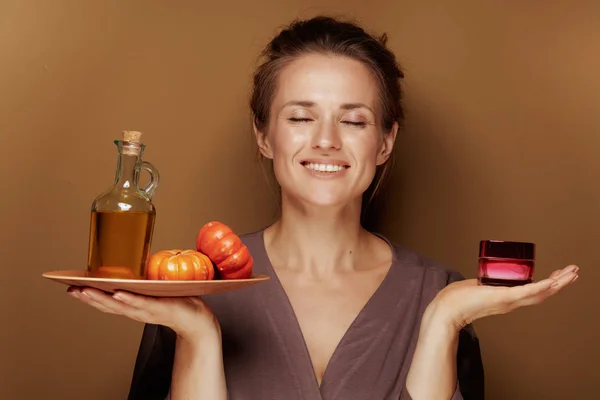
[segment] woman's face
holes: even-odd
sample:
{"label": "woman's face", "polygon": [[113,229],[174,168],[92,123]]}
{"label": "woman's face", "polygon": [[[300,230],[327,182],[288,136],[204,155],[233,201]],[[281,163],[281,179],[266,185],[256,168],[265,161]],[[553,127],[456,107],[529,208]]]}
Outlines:
{"label": "woman's face", "polygon": [[278,79],[278,86],[271,105],[269,123],[265,132],[256,131],[258,144],[263,155],[272,159],[275,175],[281,187],[283,196],[310,204],[324,206],[341,206],[359,199],[372,181],[377,167],[388,159],[396,136],[397,125],[389,132],[382,132],[379,122],[381,118],[377,83],[365,65],[350,58],[317,54],[307,54],[293,61],[281,69]]}

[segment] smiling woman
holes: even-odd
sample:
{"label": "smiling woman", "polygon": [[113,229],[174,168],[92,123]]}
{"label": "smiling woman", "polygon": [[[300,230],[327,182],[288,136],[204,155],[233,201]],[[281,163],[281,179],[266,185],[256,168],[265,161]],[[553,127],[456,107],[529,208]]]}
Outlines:
{"label": "smiling woman", "polygon": [[[273,167],[276,178],[282,190],[282,204],[288,203],[286,197],[292,197],[314,205],[319,204],[323,206],[360,205],[355,199],[361,197],[373,180],[378,165],[382,165],[390,156],[398,128],[396,117],[387,132],[384,128],[385,122],[376,111],[385,108],[379,104],[379,90],[375,76],[364,63],[341,53],[326,54],[314,52],[304,55],[286,63],[284,68],[277,73],[279,80],[286,85],[278,85],[271,97],[270,115],[260,117],[256,113],[255,128],[258,144],[262,155],[273,160]],[[310,208],[305,209],[318,212],[326,210]]]}
{"label": "smiling woman", "polygon": [[292,23],[272,40],[263,54],[265,59],[256,72],[251,104],[255,137],[262,156],[271,162],[281,193],[281,216],[273,225],[240,237],[254,257],[254,271],[274,278],[257,287],[210,296],[205,299],[153,299],[118,292],[112,297],[90,289],[72,291],[74,296],[105,312],[121,314],[146,323],[136,363],[129,399],[284,399],[288,400],[439,399],[482,399],[484,395],[483,370],[478,339],[470,324],[473,320],[541,302],[578,278],[576,265],[555,271],[548,279],[515,288],[479,286],[475,279],[465,280],[460,274],[362,227],[360,219],[364,193],[379,182],[379,174],[387,167],[403,117],[400,81],[404,77],[393,55],[385,45],[385,37],[377,39],[355,24],[320,17]]}

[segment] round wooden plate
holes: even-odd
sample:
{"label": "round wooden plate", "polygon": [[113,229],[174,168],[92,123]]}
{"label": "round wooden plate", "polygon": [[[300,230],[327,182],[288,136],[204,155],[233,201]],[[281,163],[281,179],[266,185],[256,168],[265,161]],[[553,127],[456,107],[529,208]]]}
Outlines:
{"label": "round wooden plate", "polygon": [[250,279],[224,280],[190,281],[146,280],[121,279],[90,277],[87,270],[64,270],[43,273],[42,276],[48,279],[70,286],[91,287],[111,293],[121,290],[148,296],[159,297],[180,297],[208,295],[241,289],[261,282],[270,279],[267,275],[259,274],[254,274]]}

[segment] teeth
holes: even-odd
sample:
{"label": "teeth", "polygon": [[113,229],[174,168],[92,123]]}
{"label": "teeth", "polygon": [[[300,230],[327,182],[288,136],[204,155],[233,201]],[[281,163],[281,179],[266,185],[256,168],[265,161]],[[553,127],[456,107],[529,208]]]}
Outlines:
{"label": "teeth", "polygon": [[344,168],[343,166],[330,164],[323,164],[307,163],[304,167],[318,171],[329,172],[338,172],[343,170]]}

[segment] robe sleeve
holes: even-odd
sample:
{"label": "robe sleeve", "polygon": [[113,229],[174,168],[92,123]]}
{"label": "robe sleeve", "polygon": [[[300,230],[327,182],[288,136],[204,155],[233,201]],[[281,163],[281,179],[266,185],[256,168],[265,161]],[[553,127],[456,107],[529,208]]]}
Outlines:
{"label": "robe sleeve", "polygon": [[457,374],[458,380],[457,391],[453,400],[484,400],[484,371],[480,349],[479,340],[472,325],[469,325],[460,331],[459,340],[459,344],[457,354]]}
{"label": "robe sleeve", "polygon": [[[478,339],[472,326],[470,325],[460,331],[459,338],[459,342],[457,354],[457,377],[458,379],[457,386],[451,400],[484,400],[484,377],[483,368]],[[413,400],[404,385],[404,387],[399,400]]]}
{"label": "robe sleeve", "polygon": [[162,400],[169,399],[169,395],[175,350],[175,341],[176,335],[172,330],[166,327],[158,325],[146,324],[144,328],[135,364],[129,393],[128,400]]}
{"label": "robe sleeve", "polygon": [[[483,400],[485,396],[484,387],[484,369],[481,354],[479,339],[472,324],[469,324],[459,332],[459,342],[457,352],[457,375],[458,381],[457,388],[452,400]],[[448,284],[465,279],[459,272],[453,272],[450,276]]]}
{"label": "robe sleeve", "polygon": [[[459,342],[457,352],[457,386],[453,395],[450,400],[484,400],[484,372],[480,348],[479,340],[472,324],[469,324],[459,332]],[[452,272],[449,277],[448,284],[465,279],[460,273]],[[413,400],[404,386],[399,400]]]}

